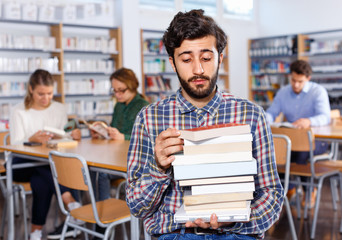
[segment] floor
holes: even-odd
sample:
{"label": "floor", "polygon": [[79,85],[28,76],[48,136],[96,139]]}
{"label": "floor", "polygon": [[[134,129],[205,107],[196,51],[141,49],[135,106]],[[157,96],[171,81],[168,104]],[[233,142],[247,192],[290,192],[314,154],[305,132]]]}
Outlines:
{"label": "floor", "polygon": [[[322,240],[338,240],[342,239],[342,236],[339,232],[339,227],[341,219],[341,209],[339,206],[338,211],[333,211],[329,184],[325,183],[323,191],[317,227],[315,239]],[[288,220],[286,213],[283,211],[279,220],[266,234],[265,240],[272,240],[291,239],[291,235],[289,227]],[[311,223],[313,211],[311,211],[310,218],[306,220],[296,218],[296,212],[294,207],[292,207],[292,211],[296,228],[298,239],[302,240],[309,239],[311,226]],[[43,239],[46,239],[46,234],[54,229],[54,221],[56,214],[55,207],[56,201],[53,200],[48,217],[47,223],[44,230]],[[24,228],[22,223],[22,219],[19,215],[16,219],[16,239],[24,239]],[[124,239],[120,227],[119,226],[114,239]],[[2,214],[4,200],[1,195],[0,200],[0,214]],[[85,236],[81,235],[75,239],[83,240]],[[63,216],[59,214],[58,218],[59,222],[63,219]],[[30,206],[31,200],[29,196],[28,202]],[[140,240],[144,239],[142,234]],[[128,230],[129,232],[129,225]]]}

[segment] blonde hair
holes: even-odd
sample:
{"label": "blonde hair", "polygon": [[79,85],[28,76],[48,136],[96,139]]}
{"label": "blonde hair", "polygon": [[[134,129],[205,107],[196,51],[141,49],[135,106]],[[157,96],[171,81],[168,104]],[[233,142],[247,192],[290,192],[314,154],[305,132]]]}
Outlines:
{"label": "blonde hair", "polygon": [[49,86],[53,86],[54,84],[54,79],[53,79],[51,74],[47,71],[42,69],[38,69],[33,73],[32,73],[29,79],[29,81],[27,86],[26,93],[24,100],[24,104],[26,109],[30,109],[33,104],[33,97],[31,92],[30,91],[30,86],[32,90],[34,90],[36,86],[40,85]]}

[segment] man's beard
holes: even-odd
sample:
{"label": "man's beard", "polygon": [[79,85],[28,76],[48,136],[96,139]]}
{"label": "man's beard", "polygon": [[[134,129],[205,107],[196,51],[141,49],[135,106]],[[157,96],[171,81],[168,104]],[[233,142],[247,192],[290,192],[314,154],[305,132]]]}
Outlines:
{"label": "man's beard", "polygon": [[[208,97],[214,90],[216,86],[218,75],[219,67],[217,67],[216,73],[210,78],[209,76],[201,75],[196,75],[192,77],[187,80],[184,80],[179,74],[177,69],[176,67],[176,72],[179,79],[181,85],[185,92],[191,97],[196,99],[200,99]],[[209,86],[205,89],[203,85],[199,85],[195,86],[195,89],[190,86],[189,82],[190,82],[197,79],[204,79],[209,81]]]}

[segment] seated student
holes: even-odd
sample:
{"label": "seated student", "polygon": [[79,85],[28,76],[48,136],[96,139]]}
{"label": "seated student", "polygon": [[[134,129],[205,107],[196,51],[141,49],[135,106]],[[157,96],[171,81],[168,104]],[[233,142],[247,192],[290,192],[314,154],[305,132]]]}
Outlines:
{"label": "seated student", "polygon": [[[137,114],[143,107],[149,104],[137,91],[139,84],[138,80],[135,74],[132,70],[125,68],[120,68],[113,73],[110,77],[112,87],[112,91],[117,101],[116,105],[115,105],[111,123],[107,130],[110,138],[116,140],[129,140],[131,135],[132,128]],[[109,178],[112,178],[112,176],[103,173],[99,173],[98,185],[99,199],[97,200],[104,200],[110,198],[110,183]],[[92,130],[91,132],[92,138],[99,138],[100,136]]]}
{"label": "seated student", "polygon": [[[112,92],[115,95],[117,102],[115,106],[110,127],[107,128],[108,134],[111,139],[118,140],[129,140],[135,119],[138,112],[145,106],[149,104],[137,91],[139,84],[138,80],[135,74],[132,70],[125,68],[120,68],[113,73],[110,77]],[[98,173],[98,200],[104,200],[110,198],[110,180],[116,178],[111,175],[103,173]],[[100,136],[92,131],[91,133],[93,138],[97,138]],[[97,231],[104,231],[101,229],[97,226]],[[93,173],[92,175],[93,179],[95,176]],[[94,182],[96,182],[94,178]]]}
{"label": "seated student", "polygon": [[[63,104],[56,102],[52,100],[53,96],[54,81],[50,73],[44,70],[37,69],[30,77],[27,87],[27,91],[24,102],[17,104],[12,110],[10,118],[10,134],[11,144],[22,144],[27,141],[45,143],[52,138],[55,135],[42,131],[45,125],[46,126],[62,129],[67,122],[67,117],[66,110]],[[33,195],[32,210],[32,227],[30,236],[30,240],[37,240],[42,238],[42,229],[45,224],[52,196],[56,192],[49,165],[29,168],[17,169],[13,170],[13,179],[16,181],[30,181]],[[60,186],[63,194],[63,202],[71,209],[78,208],[80,204],[76,202],[67,188]],[[72,137],[77,140],[81,138],[80,130],[76,129],[71,132]],[[13,164],[27,162],[31,160],[22,158],[13,158]],[[68,229],[68,236],[73,233],[72,229]]]}
{"label": "seated student", "polygon": [[[269,123],[273,123],[276,117],[282,112],[287,121],[291,122],[296,128],[308,128],[310,127],[326,125],[330,123],[330,106],[328,94],[325,88],[318,84],[310,81],[312,72],[311,66],[305,60],[298,60],[291,63],[290,67],[291,77],[290,84],[281,88],[277,93],[271,106],[266,110],[266,117]],[[291,161],[301,164],[306,164],[309,154],[308,152],[291,152]],[[316,155],[321,154],[327,151],[329,145],[325,142],[318,141],[314,142],[316,147],[314,153]],[[288,194],[290,198],[294,195],[295,190],[292,186]],[[313,206],[316,193],[316,189],[315,189],[311,198],[312,202]]]}

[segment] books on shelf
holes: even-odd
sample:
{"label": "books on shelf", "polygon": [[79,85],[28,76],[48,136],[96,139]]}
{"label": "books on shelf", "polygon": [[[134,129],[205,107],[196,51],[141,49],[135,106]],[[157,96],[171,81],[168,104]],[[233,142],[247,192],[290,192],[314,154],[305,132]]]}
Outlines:
{"label": "books on shelf", "polygon": [[251,175],[246,175],[248,176],[243,176],[225,177],[205,178],[196,179],[184,180],[179,180],[179,185],[182,186],[187,186],[202,185],[211,184],[228,183],[247,182],[249,182],[254,181],[254,177]]}
{"label": "books on shelf", "polygon": [[233,183],[218,184],[200,185],[191,186],[191,193],[192,195],[213,194],[223,193],[242,192],[250,192],[255,190],[254,181],[251,182]]}
{"label": "books on shelf", "polygon": [[184,205],[181,206],[175,214],[174,217],[174,221],[178,223],[184,223],[188,221],[193,221],[199,218],[200,218],[205,222],[210,222],[210,217],[212,213],[213,213],[217,214],[218,222],[244,222],[249,221],[251,208],[250,207],[250,202],[248,202],[247,206],[244,208],[235,208],[237,209],[232,208],[220,209],[221,210],[215,209],[211,209],[200,211],[185,211],[184,206]]}
{"label": "books on shelf", "polygon": [[248,124],[226,123],[227,124],[222,124],[207,126],[190,129],[182,130],[180,130],[181,133],[180,138],[181,138],[192,141],[197,141],[223,136],[230,135],[245,134],[249,134],[250,132],[250,127]]}

